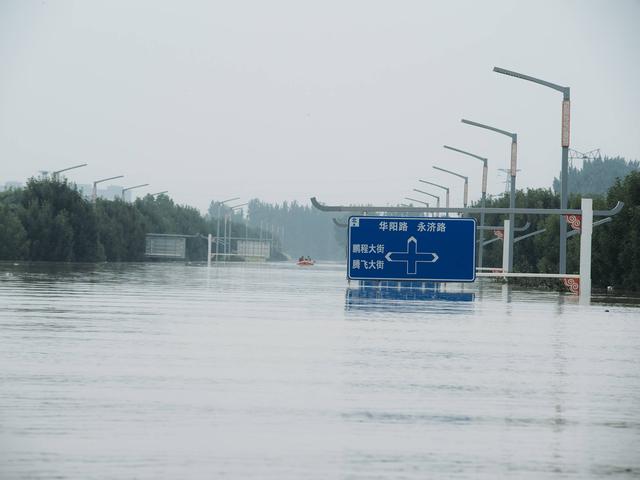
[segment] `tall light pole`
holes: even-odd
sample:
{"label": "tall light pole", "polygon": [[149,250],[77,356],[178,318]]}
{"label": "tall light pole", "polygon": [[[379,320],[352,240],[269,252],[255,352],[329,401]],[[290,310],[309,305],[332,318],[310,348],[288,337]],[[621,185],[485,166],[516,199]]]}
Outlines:
{"label": "tall light pole", "polygon": [[[399,206],[404,207],[412,208],[412,205],[404,203],[400,203]],[[422,216],[427,216],[427,214],[425,213],[421,214],[418,215]],[[402,214],[402,215],[406,216],[410,215],[407,213]]]}
{"label": "tall light pole", "polygon": [[153,197],[154,197],[168,193],[168,190],[164,190],[166,191],[162,191],[149,194]]}
{"label": "tall light pole", "polygon": [[[436,208],[440,208],[440,197],[432,194],[428,192],[419,189],[415,189],[414,187],[413,191],[432,197],[436,199]],[[438,213],[434,216],[442,216],[440,215],[442,214]]]}
{"label": "tall light pole", "polygon": [[[450,188],[445,186],[440,185],[435,183],[420,179],[419,178],[419,182],[431,185],[442,189],[445,190],[446,194],[445,199],[445,207],[449,209],[450,192]],[[448,212],[447,215],[445,216],[448,216]]]}
{"label": "tall light pole", "polygon": [[[232,225],[234,223],[231,221],[231,215],[235,210],[247,205],[248,205],[248,201],[244,203],[233,206],[230,206],[229,209],[231,213],[225,214],[225,234],[228,235],[225,241],[225,254],[230,254],[231,252]],[[227,223],[228,225],[228,231],[227,228]]]}
{"label": "tall light pole", "polygon": [[[488,159],[484,157],[453,147],[446,145],[442,147],[475,158],[483,162],[482,183],[482,189],[481,206],[484,210],[486,206],[487,178],[488,174]],[[483,268],[483,251],[484,231],[481,227],[479,235],[480,242],[478,252],[478,266]],[[485,214],[483,210],[480,215],[480,226],[484,227]]]}
{"label": "tall light pole", "polygon": [[124,188],[122,190],[122,199],[124,202],[125,198],[125,192],[135,189],[145,187],[151,185],[147,183],[145,184],[141,184],[130,187]]}
{"label": "tall light pole", "polygon": [[86,163],[82,163],[84,164],[81,164],[55,171],[52,172],[52,178],[55,182],[58,178],[58,175],[63,172],[83,167],[89,165]]}
{"label": "tall light pole", "polygon": [[[570,87],[562,86],[533,77],[516,72],[497,67],[493,67],[494,72],[514,77],[542,85],[563,93],[562,110],[561,137],[562,156],[561,173],[561,203],[560,208],[565,210],[568,206],[568,158],[570,142]],[[566,273],[566,250],[567,228],[566,221],[563,215],[560,215],[560,235],[559,258],[559,273],[563,274]]]}
{"label": "tall light pole", "polygon": [[463,207],[465,208],[467,207],[468,199],[468,177],[452,171],[437,166],[433,166],[433,168],[455,176],[464,179]]}
{"label": "tall light pole", "polygon": [[440,208],[440,197],[425,191],[418,189],[413,189],[413,191],[432,197],[436,199],[436,208]]}
{"label": "tall light pole", "polygon": [[217,220],[216,233],[216,261],[220,260],[219,259],[219,242],[220,226],[220,222],[221,208],[223,204],[233,201],[237,200],[241,197],[234,197],[218,202]]}
{"label": "tall light pole", "polygon": [[409,197],[404,197],[404,199],[418,203],[425,205],[428,209],[429,208],[429,204],[426,202],[416,199]]}
{"label": "tall light pole", "polygon": [[[517,161],[517,134],[476,122],[464,119],[460,122],[470,125],[496,132],[511,138],[510,176],[510,208],[515,208],[516,187]],[[510,232],[508,250],[508,270],[510,273],[513,269],[513,246],[514,234],[513,229],[515,221],[514,220],[515,216],[512,212],[509,216],[509,228]]]}
{"label": "tall light pole", "polygon": [[92,203],[95,203],[97,198],[97,185],[100,183],[115,179],[122,178],[125,176],[123,175],[117,175],[119,176],[110,177],[101,179],[93,182],[92,196],[91,199],[92,199]]}

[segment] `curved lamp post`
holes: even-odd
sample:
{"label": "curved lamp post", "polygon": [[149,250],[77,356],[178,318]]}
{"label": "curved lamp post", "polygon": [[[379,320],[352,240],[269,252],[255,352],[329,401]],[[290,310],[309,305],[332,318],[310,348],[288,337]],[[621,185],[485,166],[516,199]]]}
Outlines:
{"label": "curved lamp post", "polygon": [[[481,206],[484,210],[486,206],[487,178],[488,172],[488,159],[472,153],[453,147],[444,144],[444,148],[475,158],[483,162],[482,183],[482,189]],[[479,267],[483,267],[483,251],[484,229],[481,228],[479,234],[480,240],[478,254],[478,261]],[[485,215],[483,211],[480,216],[480,227],[484,226]]]}
{"label": "curved lamp post", "polygon": [[[225,216],[225,234],[226,240],[224,246],[224,254],[230,254],[231,238],[232,233],[231,229],[232,225],[229,221],[231,216],[227,213]],[[230,211],[232,212],[237,209],[242,207],[248,205],[248,201],[247,202],[229,207]]]}
{"label": "curved lamp post", "polygon": [[[446,194],[445,199],[445,207],[449,209],[450,192],[450,188],[445,186],[440,185],[435,183],[420,179],[419,178],[419,182],[431,185],[442,189],[445,190]],[[448,211],[446,215],[447,217],[448,215]]]}
{"label": "curved lamp post", "polygon": [[[510,188],[510,208],[515,208],[516,187],[517,161],[517,134],[476,122],[464,119],[460,122],[470,125],[496,132],[511,138],[511,143],[510,172],[511,177]],[[513,227],[515,222],[514,218],[515,214],[509,214],[509,229],[508,262],[508,272],[511,272],[513,268],[513,235],[514,237]]]}
{"label": "curved lamp post", "polygon": [[97,198],[97,184],[107,181],[119,178],[123,178],[125,176],[123,175],[117,175],[119,176],[110,177],[98,180],[93,182],[92,197],[92,203],[95,203]]}
{"label": "curved lamp post", "polygon": [[125,192],[135,189],[140,188],[151,185],[147,183],[146,184],[142,184],[130,187],[124,188],[122,190],[122,199],[124,202],[125,198]]}
{"label": "curved lamp post", "polygon": [[55,171],[52,172],[52,178],[53,180],[57,180],[60,173],[68,171],[74,169],[80,168],[89,165],[86,163],[82,163],[84,164],[81,164]]}
{"label": "curved lamp post", "polygon": [[453,172],[437,166],[433,166],[433,168],[455,176],[463,179],[465,183],[464,184],[463,203],[463,207],[466,208],[467,207],[468,199],[468,176],[465,176],[455,172]]}
{"label": "curved lamp post", "polygon": [[[514,77],[542,85],[563,93],[562,112],[561,139],[562,153],[561,176],[561,208],[566,209],[568,205],[568,158],[570,142],[570,87],[562,86],[543,80],[516,72],[498,67],[494,67],[494,72]],[[559,272],[562,274],[566,273],[566,250],[567,228],[565,217],[561,215],[560,220]]]}
{"label": "curved lamp post", "polygon": [[436,199],[436,207],[439,208],[440,206],[440,197],[425,191],[418,189],[413,189],[413,191],[432,197]]}
{"label": "curved lamp post", "polygon": [[[414,187],[413,191],[432,197],[436,199],[436,207],[439,208],[440,206],[440,197],[432,194],[428,192],[419,189],[415,189]],[[441,214],[442,213],[438,213],[434,216],[440,216]]]}
{"label": "curved lamp post", "polygon": [[409,197],[403,197],[407,200],[422,204],[429,208],[429,204],[426,202],[416,199]]}
{"label": "curved lamp post", "polygon": [[234,197],[218,202],[218,206],[216,232],[216,261],[220,260],[219,259],[219,242],[220,226],[220,222],[221,208],[223,204],[233,201],[237,200],[241,197]]}

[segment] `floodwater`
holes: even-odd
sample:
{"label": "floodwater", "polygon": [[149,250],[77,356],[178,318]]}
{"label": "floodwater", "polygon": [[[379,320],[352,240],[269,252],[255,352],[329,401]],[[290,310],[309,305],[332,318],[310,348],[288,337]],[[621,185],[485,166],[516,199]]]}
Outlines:
{"label": "floodwater", "polygon": [[582,307],[572,295],[507,288],[488,280],[471,285],[447,285],[443,291],[347,290],[343,266],[245,265],[206,266],[173,264],[85,265],[72,266],[0,264],[0,479],[192,479],[209,478],[256,479],[591,478],[636,478],[640,476],[640,309],[630,305],[600,303]]}

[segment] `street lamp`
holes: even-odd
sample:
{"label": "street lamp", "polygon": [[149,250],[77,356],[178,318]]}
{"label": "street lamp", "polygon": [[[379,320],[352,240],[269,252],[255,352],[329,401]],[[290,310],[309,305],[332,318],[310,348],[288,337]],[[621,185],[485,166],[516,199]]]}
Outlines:
{"label": "street lamp", "polygon": [[464,184],[463,203],[463,207],[466,208],[467,207],[468,199],[468,177],[442,168],[441,167],[433,166],[433,168],[455,176],[463,179],[465,183]]}
{"label": "street lamp", "polygon": [[168,193],[168,190],[164,190],[166,191],[155,192],[157,193],[151,193],[150,195],[154,197],[157,196],[162,195]]}
{"label": "street lamp", "polygon": [[439,208],[440,208],[440,197],[422,190],[418,189],[413,189],[413,191],[427,195],[432,197],[436,199],[436,207]]}
{"label": "street lamp", "polygon": [[122,190],[122,199],[124,202],[125,198],[125,192],[128,191],[139,188],[148,186],[151,184],[145,183],[147,184],[142,184],[130,187],[124,188]]}
{"label": "street lamp", "polygon": [[58,179],[58,175],[63,172],[83,167],[89,165],[86,163],[82,163],[84,164],[81,164],[55,171],[52,172],[52,177],[54,181]]}
{"label": "street lamp", "polygon": [[216,233],[216,261],[220,260],[219,259],[218,257],[219,253],[219,240],[220,226],[220,222],[221,208],[223,204],[233,201],[237,200],[241,197],[233,197],[220,202],[218,202],[217,222]]}
{"label": "street lamp", "polygon": [[403,197],[407,200],[422,204],[429,208],[429,204],[426,202],[409,197]]}
{"label": "street lamp", "polygon": [[[475,158],[483,162],[482,183],[482,188],[481,207],[484,209],[486,205],[487,177],[488,173],[488,159],[484,157],[453,147],[444,144],[444,148]],[[479,235],[480,239],[478,255],[478,261],[479,267],[483,267],[483,251],[484,229],[481,227]],[[483,210],[480,215],[480,226],[484,227],[485,214]]]}
{"label": "street lamp", "polygon": [[[418,189],[413,189],[413,191],[430,196],[436,199],[436,208],[440,208],[440,197]],[[437,212],[434,216],[441,216],[441,213]]]}
{"label": "street lamp", "polygon": [[110,177],[101,179],[93,182],[92,197],[92,203],[95,203],[97,198],[97,184],[111,180],[124,177],[124,175],[117,175],[119,176]]}
{"label": "street lamp", "polygon": [[[517,161],[517,134],[476,122],[464,119],[460,122],[470,125],[496,132],[511,138],[510,176],[510,200],[509,205],[511,209],[515,208],[516,187]],[[513,268],[513,239],[514,233],[513,229],[515,221],[514,220],[515,215],[512,213],[509,214],[509,231],[508,260],[508,271],[511,272]]]}
{"label": "street lamp", "polygon": [[[450,191],[449,187],[444,186],[431,182],[425,180],[419,179],[419,182],[431,185],[442,189],[445,190],[446,194],[445,199],[445,207],[449,209],[449,205]],[[448,211],[446,215],[447,217],[448,215]]]}
{"label": "street lamp", "polygon": [[[227,229],[227,223],[230,218],[230,214],[226,214],[225,217],[225,246],[224,244],[225,250],[225,254],[231,254],[231,243],[232,227],[232,223],[229,223],[228,230]],[[233,206],[230,206],[229,209],[232,212],[237,209],[242,207],[248,205],[248,202],[247,202]],[[228,242],[228,248],[227,245],[227,240]]]}
{"label": "street lamp", "polygon": [[[565,210],[568,206],[568,160],[570,140],[570,87],[562,86],[533,77],[494,66],[493,71],[502,74],[518,78],[542,85],[563,93],[562,110],[561,137],[562,156],[561,173],[561,203],[560,208]],[[566,250],[567,228],[565,217],[561,215],[560,220],[559,272],[562,274],[566,273]]]}

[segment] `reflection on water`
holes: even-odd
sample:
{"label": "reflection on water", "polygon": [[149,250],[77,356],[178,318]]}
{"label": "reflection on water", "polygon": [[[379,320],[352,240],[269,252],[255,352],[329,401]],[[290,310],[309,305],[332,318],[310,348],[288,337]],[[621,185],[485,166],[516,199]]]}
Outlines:
{"label": "reflection on water", "polygon": [[460,314],[460,308],[452,309],[448,306],[437,303],[432,305],[424,302],[472,302],[475,294],[471,292],[445,291],[443,284],[432,284],[426,285],[420,282],[406,282],[406,286],[401,282],[394,282],[391,286],[388,281],[381,285],[367,285],[368,282],[361,282],[364,284],[356,287],[346,289],[346,310],[362,309],[367,310],[389,310],[397,312],[421,311],[428,310],[435,312],[449,313],[453,311]]}
{"label": "reflection on water", "polygon": [[640,319],[639,309],[614,303],[580,306],[572,296],[512,288],[488,281],[462,285],[391,285],[348,288],[341,265],[321,265],[305,270],[292,265],[224,265],[207,269],[200,265],[162,264],[83,265],[22,265],[0,264],[0,479],[55,478],[191,478],[214,477],[270,479],[329,478],[603,478],[636,478],[640,473]]}

